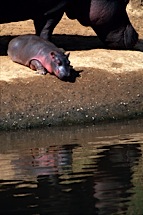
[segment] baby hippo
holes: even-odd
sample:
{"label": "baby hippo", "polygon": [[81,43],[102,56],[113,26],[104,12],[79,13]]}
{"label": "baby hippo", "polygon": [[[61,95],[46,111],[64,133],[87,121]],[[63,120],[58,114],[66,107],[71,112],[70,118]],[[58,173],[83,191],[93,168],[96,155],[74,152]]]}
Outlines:
{"label": "baby hippo", "polygon": [[8,46],[8,55],[13,61],[31,68],[32,70],[36,70],[37,72],[38,73],[44,75],[48,72],[52,74],[55,74],[59,79],[63,79],[70,76],[70,71],[71,67],[70,65],[70,61],[68,60],[69,54],[66,55],[58,48],[52,43],[41,38],[35,35],[29,34],[25,35],[19,36],[11,40]]}

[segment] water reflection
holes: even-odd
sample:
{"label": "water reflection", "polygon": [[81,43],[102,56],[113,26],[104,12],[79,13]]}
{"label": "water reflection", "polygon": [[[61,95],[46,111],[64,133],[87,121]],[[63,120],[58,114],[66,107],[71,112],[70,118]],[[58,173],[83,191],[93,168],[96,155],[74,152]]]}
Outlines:
{"label": "water reflection", "polygon": [[83,143],[78,137],[72,136],[66,144],[57,144],[53,141],[50,145],[46,142],[37,146],[39,143],[32,144],[29,142],[25,148],[10,148],[6,151],[4,147],[0,154],[0,164],[1,168],[0,179],[0,214],[10,214],[19,215],[24,214],[57,215],[105,215],[132,214],[141,215],[143,210],[142,202],[143,196],[142,172],[143,156],[143,133],[135,133],[119,135],[111,136],[96,136],[93,128],[91,133],[91,129],[88,135],[88,142],[85,138]]}
{"label": "water reflection", "polygon": [[110,146],[101,148],[106,150],[98,154],[101,156],[96,161],[97,168],[94,177],[94,197],[96,198],[96,202],[95,206],[98,208],[99,212],[98,214],[123,214],[127,211],[128,205],[129,200],[130,200],[133,193],[133,189],[132,191],[133,186],[132,182],[133,168],[138,162],[140,155],[141,157],[141,152],[139,148],[139,144],[132,144],[122,145],[118,145]]}
{"label": "water reflection", "polygon": [[[21,176],[27,180],[28,178],[35,179],[39,176],[42,176],[47,175],[52,176],[58,174],[66,174],[72,171],[72,149],[77,146],[74,144],[72,145],[54,146],[54,145],[49,147],[43,148],[45,147],[39,148],[32,148],[28,150],[26,150],[24,154],[20,154],[18,159],[13,159],[12,164],[12,166],[16,175],[16,177]],[[19,171],[20,169],[20,173],[19,175]]]}

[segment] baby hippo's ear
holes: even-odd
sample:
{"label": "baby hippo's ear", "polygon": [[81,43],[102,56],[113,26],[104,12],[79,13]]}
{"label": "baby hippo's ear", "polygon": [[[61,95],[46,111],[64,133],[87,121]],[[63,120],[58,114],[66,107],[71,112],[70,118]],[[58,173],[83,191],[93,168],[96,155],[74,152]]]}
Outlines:
{"label": "baby hippo's ear", "polygon": [[65,54],[67,58],[68,59],[70,55],[70,51],[69,53]]}

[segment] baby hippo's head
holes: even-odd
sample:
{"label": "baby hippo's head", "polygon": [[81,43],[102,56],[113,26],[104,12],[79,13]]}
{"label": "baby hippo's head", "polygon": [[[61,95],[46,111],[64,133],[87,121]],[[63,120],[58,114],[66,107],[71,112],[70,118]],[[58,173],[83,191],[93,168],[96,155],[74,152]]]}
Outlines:
{"label": "baby hippo's head", "polygon": [[65,54],[61,51],[59,52],[53,52],[49,53],[51,54],[52,62],[51,60],[52,73],[54,73],[59,79],[63,79],[70,76],[70,72],[71,68],[69,58],[68,60],[69,54],[65,55],[67,54]]}

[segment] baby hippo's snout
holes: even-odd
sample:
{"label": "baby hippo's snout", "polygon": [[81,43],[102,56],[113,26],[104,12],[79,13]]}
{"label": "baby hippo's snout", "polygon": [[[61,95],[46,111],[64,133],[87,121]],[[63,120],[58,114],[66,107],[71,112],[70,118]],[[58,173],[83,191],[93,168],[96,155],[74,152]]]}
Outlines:
{"label": "baby hippo's snout", "polygon": [[70,66],[62,66],[64,65],[60,66],[57,68],[57,71],[55,75],[59,78],[62,79],[66,77],[69,77],[70,75]]}

